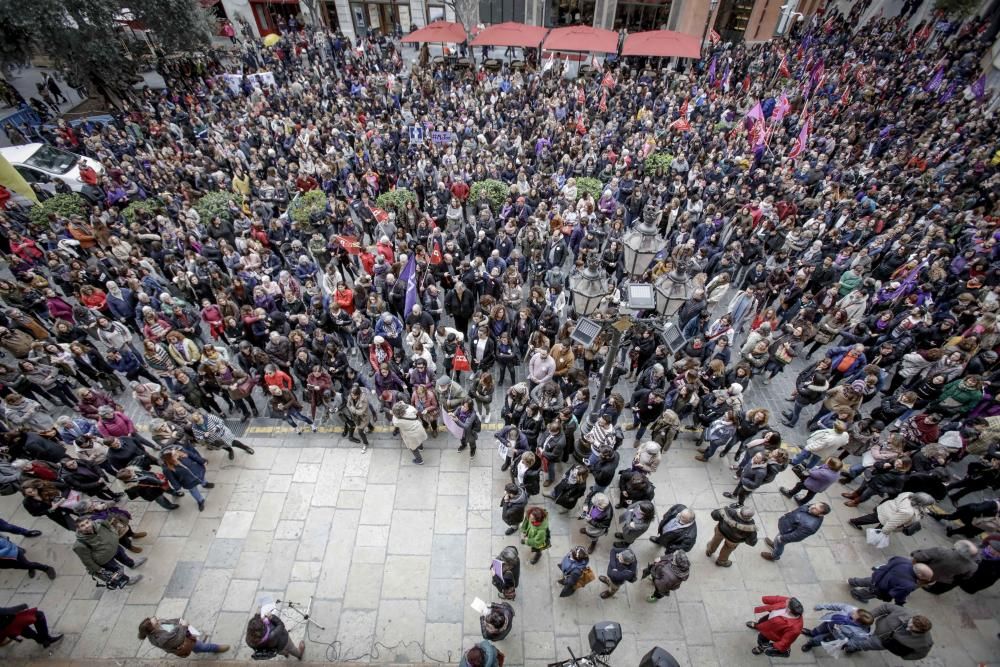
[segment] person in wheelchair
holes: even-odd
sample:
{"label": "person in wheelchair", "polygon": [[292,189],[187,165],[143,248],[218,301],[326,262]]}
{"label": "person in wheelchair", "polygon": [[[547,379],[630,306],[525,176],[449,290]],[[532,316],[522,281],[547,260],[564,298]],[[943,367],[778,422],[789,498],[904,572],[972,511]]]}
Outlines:
{"label": "person in wheelchair", "polygon": [[299,660],[303,659],[305,648],[304,640],[296,646],[291,639],[281,619],[276,613],[270,612],[263,616],[259,614],[254,614],[248,623],[246,633],[246,642],[254,651],[253,658],[257,660],[265,660],[281,655],[285,657],[294,656]]}

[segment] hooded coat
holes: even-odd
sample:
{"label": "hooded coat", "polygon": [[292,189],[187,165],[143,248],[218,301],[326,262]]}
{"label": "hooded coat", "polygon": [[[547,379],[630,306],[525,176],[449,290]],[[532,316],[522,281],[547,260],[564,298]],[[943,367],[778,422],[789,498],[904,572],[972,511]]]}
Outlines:
{"label": "hooded coat", "polygon": [[672,591],[677,590],[690,576],[690,563],[686,556],[683,552],[679,551],[670,556],[659,559],[650,565],[650,572],[655,590],[659,595],[668,595]]}

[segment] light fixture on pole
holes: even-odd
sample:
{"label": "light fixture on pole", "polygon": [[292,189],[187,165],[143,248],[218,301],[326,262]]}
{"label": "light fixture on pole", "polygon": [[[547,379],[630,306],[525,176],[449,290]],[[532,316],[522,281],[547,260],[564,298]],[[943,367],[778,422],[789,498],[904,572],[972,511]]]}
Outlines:
{"label": "light fixture on pole", "polygon": [[665,242],[659,235],[655,224],[645,217],[622,237],[624,269],[627,276],[635,276],[644,273],[657,254],[664,247]]}
{"label": "light fixture on pole", "polygon": [[675,266],[668,272],[660,276],[653,285],[657,293],[656,304],[656,311],[668,319],[673,318],[684,303],[688,300],[690,295],[689,284],[689,279],[684,268]]}
{"label": "light fixture on pole", "polygon": [[587,262],[583,268],[571,276],[569,280],[569,289],[572,296],[574,311],[581,316],[588,316],[598,311],[602,301],[611,291],[610,281],[598,265],[598,257],[594,254],[590,254]]}

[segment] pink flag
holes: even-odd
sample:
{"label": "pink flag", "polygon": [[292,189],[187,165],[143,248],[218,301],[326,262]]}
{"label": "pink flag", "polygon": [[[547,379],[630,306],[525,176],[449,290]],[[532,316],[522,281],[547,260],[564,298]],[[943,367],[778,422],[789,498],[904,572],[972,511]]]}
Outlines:
{"label": "pink flag", "polygon": [[779,124],[790,109],[790,103],[786,94],[782,92],[775,104],[775,106],[772,112],[772,122]]}
{"label": "pink flag", "polygon": [[811,122],[809,118],[804,116],[802,121],[802,125],[799,134],[787,156],[795,160],[803,151],[808,143]]}

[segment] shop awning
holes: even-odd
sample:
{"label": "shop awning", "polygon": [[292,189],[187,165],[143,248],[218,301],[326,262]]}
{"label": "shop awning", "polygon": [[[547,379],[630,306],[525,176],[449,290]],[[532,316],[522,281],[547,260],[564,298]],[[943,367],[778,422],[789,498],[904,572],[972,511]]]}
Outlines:
{"label": "shop awning", "polygon": [[495,25],[488,26],[481,31],[470,44],[474,46],[530,47],[539,47],[549,29],[544,27],[528,25],[514,22],[506,22]]}
{"label": "shop awning", "polygon": [[460,23],[445,21],[436,21],[403,37],[400,41],[404,43],[461,43],[466,41],[467,35],[464,26]]}
{"label": "shop awning", "polygon": [[619,36],[617,32],[609,30],[580,25],[554,29],[549,34],[544,43],[543,48],[547,50],[611,53],[617,53]]}
{"label": "shop awning", "polygon": [[630,34],[626,36],[622,50],[622,56],[642,56],[665,57],[700,58],[701,52],[700,39],[696,36],[673,31],[658,30]]}

